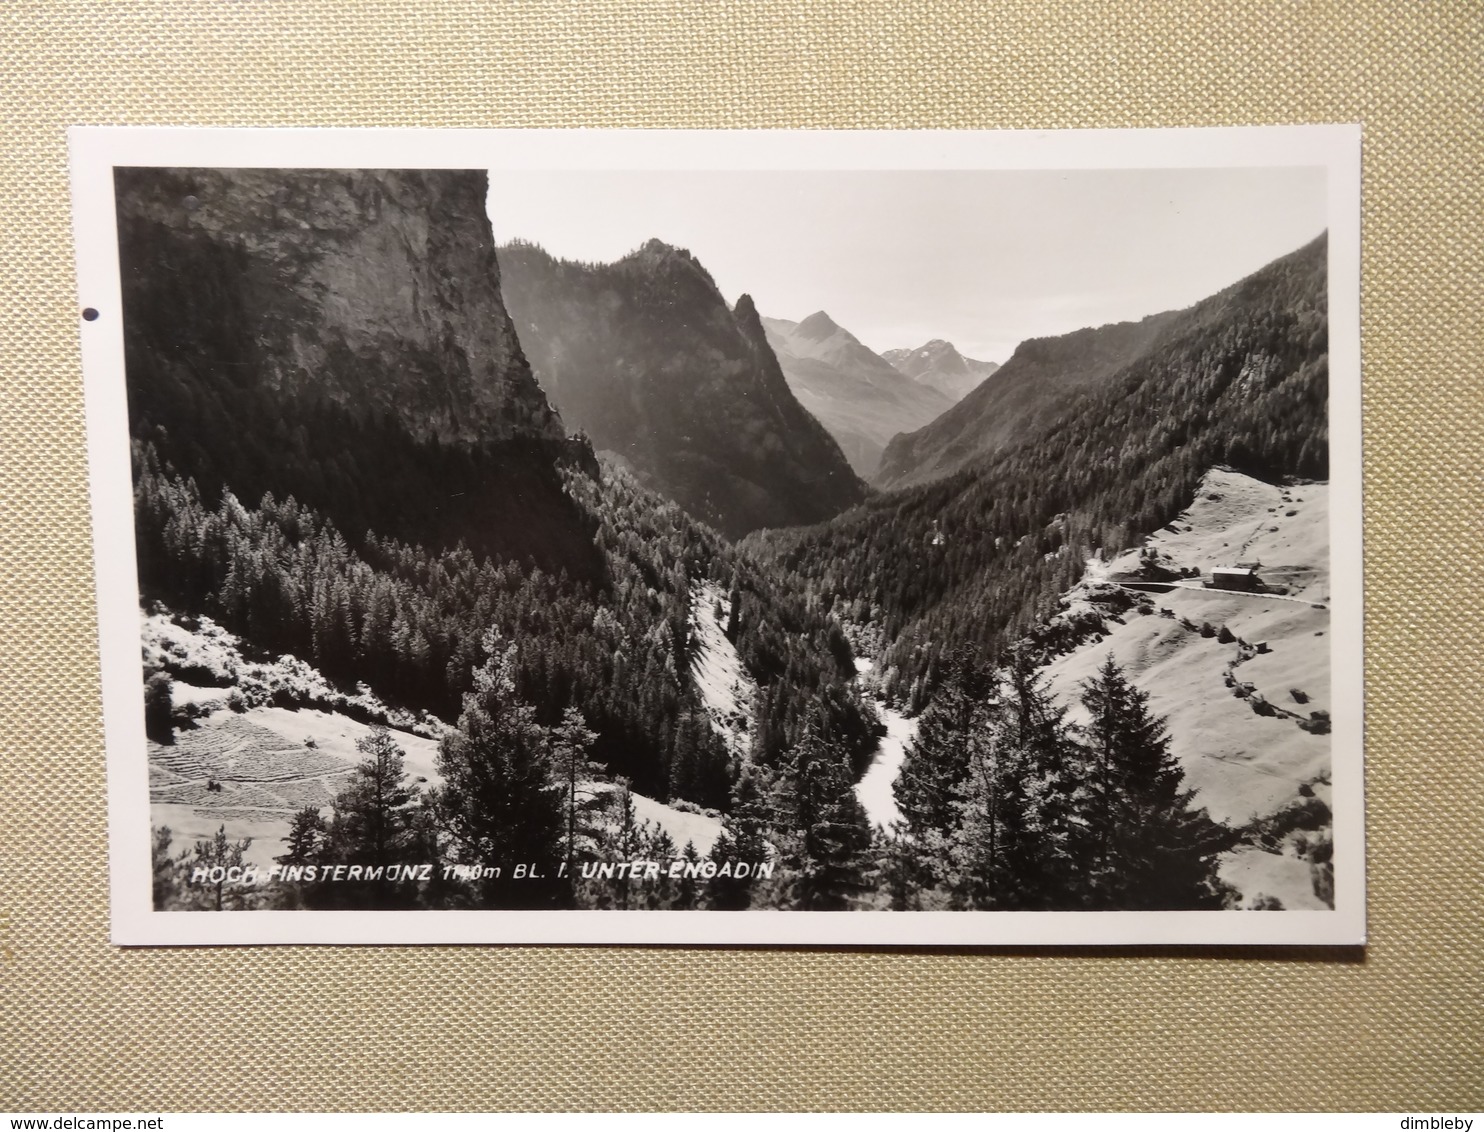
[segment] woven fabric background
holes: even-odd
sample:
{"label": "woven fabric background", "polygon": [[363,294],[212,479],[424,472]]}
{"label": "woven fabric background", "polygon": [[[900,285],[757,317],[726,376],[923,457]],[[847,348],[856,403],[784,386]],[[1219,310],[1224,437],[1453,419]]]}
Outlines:
{"label": "woven fabric background", "polygon": [[[11,2],[0,8],[0,853],[0,1110],[669,1108],[928,1109],[1484,1109],[1484,915],[1484,687],[1481,538],[1484,9],[1477,1],[1080,0],[523,0]],[[740,127],[1090,127],[1359,121],[1365,124],[1364,337],[1367,478],[1369,949],[1359,952],[955,953],[714,949],[308,948],[116,950],[107,943],[105,794],[64,127],[93,124]]]}

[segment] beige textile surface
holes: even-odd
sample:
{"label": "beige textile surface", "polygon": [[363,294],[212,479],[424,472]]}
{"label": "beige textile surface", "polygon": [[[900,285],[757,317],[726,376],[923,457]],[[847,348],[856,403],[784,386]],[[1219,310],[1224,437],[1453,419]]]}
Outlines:
{"label": "beige textile surface", "polygon": [[[1484,6],[1477,3],[937,0],[633,0],[11,3],[0,7],[0,774],[0,1110],[675,1108],[1193,1109],[1484,1109],[1484,1025],[1481,1019],[1484,694],[1480,600],[1481,330]],[[64,126],[94,124],[742,127],[1065,127],[1248,124],[1359,120],[1365,124],[1364,333],[1368,560],[1368,808],[1371,945],[1361,953],[958,953],[704,949],[334,948],[116,950],[107,943],[105,796]]]}

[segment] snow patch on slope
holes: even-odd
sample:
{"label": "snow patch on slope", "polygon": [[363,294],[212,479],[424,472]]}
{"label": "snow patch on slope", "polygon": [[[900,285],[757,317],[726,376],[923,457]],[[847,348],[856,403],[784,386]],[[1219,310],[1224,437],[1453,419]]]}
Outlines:
{"label": "snow patch on slope", "polygon": [[[721,832],[722,826],[721,818],[712,812],[702,812],[697,809],[682,809],[630,791],[636,818],[641,822],[651,823],[669,835],[678,853],[690,842],[703,858],[710,853]],[[617,789],[613,783],[583,783],[583,788],[599,793],[607,793]]]}
{"label": "snow patch on slope", "polygon": [[[1168,719],[1171,744],[1197,800],[1217,820],[1236,827],[1274,816],[1329,779],[1332,749],[1327,728],[1315,722],[1330,711],[1328,484],[1272,485],[1226,469],[1213,469],[1204,479],[1190,508],[1146,541],[1164,566],[1198,569],[1202,576],[1144,590],[1119,587],[1119,581],[1137,581],[1142,546],[1104,565],[1063,596],[1061,619],[1095,615],[1103,628],[1048,666],[1049,686],[1077,722],[1086,718],[1078,698],[1083,684],[1110,654],[1150,697],[1151,710]],[[1222,876],[1242,892],[1244,905],[1264,895],[1281,899],[1285,908],[1320,906],[1309,883],[1310,865],[1283,846],[1238,848],[1222,862]],[[1205,588],[1213,567],[1256,562],[1264,585],[1287,593],[1249,593]],[[1218,638],[1223,628],[1232,636],[1226,643]]]}
{"label": "snow patch on slope", "polygon": [[[298,810],[309,804],[327,813],[336,794],[348,783],[352,771],[365,756],[356,749],[357,742],[371,735],[371,726],[334,711],[260,706],[238,713],[223,706],[225,689],[202,688],[177,681],[173,690],[175,703],[193,702],[211,710],[189,727],[177,727],[172,745],[148,742],[151,823],[171,828],[175,852],[213,836],[221,826],[232,839],[252,838],[244,859],[266,869],[283,850],[290,821]],[[423,788],[442,784],[435,766],[438,741],[394,728],[390,737],[403,750],[406,773]]]}
{"label": "snow patch on slope", "polygon": [[[440,732],[449,728],[434,716],[419,717],[387,708],[367,690],[347,698],[313,667],[291,657],[261,663],[244,660],[239,639],[204,616],[188,627],[160,613],[145,619],[144,649],[153,666],[188,671],[226,686],[209,686],[174,678],[171,699],[177,705],[193,703],[202,714],[189,726],[177,726],[172,745],[148,742],[151,824],[172,829],[172,853],[213,837],[221,826],[231,840],[252,839],[243,859],[266,870],[283,851],[293,814],[311,804],[327,815],[334,799],[364,757],[355,745],[372,733],[372,726],[339,711],[314,706],[283,707],[270,702],[274,691],[299,704],[349,703],[355,710],[392,718],[391,738],[403,751],[406,774],[421,789],[437,788],[444,782],[436,767]],[[705,856],[720,835],[721,818],[632,794],[636,816],[666,831],[680,850],[689,841]],[[235,692],[239,706],[254,704],[243,711],[231,711],[226,704]],[[593,790],[612,791],[613,783],[588,783]],[[416,725],[422,735],[405,729]]]}
{"label": "snow patch on slope", "polygon": [[740,760],[750,750],[752,721],[755,717],[757,686],[742,664],[736,649],[725,633],[725,623],[731,612],[727,594],[714,582],[706,581],[693,588],[691,603],[691,674],[713,728],[725,741],[731,754]]}
{"label": "snow patch on slope", "polygon": [[142,650],[145,669],[167,671],[177,684],[173,702],[207,701],[227,696],[233,689],[249,708],[271,703],[318,707],[331,712],[346,710],[436,740],[449,726],[427,711],[415,713],[389,707],[363,683],[352,693],[342,692],[312,665],[290,654],[256,662],[245,657],[241,639],[206,616],[187,618],[156,611],[142,617]]}

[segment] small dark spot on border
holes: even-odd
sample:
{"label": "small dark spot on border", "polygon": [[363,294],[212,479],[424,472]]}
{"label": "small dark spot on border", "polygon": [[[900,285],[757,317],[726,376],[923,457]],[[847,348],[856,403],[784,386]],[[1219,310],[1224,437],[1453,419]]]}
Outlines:
{"label": "small dark spot on border", "polygon": [[96,308],[87,307],[82,310],[81,314],[83,319],[89,322],[96,321],[100,316],[99,312]]}

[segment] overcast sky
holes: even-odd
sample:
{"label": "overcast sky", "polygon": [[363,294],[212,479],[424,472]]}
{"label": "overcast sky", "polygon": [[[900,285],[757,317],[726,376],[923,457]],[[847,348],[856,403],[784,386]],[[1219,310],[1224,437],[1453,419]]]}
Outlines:
{"label": "overcast sky", "polygon": [[689,249],[710,272],[729,303],[750,292],[764,315],[799,320],[821,308],[877,352],[945,337],[969,357],[1004,362],[1019,341],[1188,306],[1307,242],[1326,227],[1323,169],[1279,168],[1230,170],[857,172],[493,172],[488,208],[497,240],[530,239],[563,258],[603,262],[617,259],[652,237]]}

